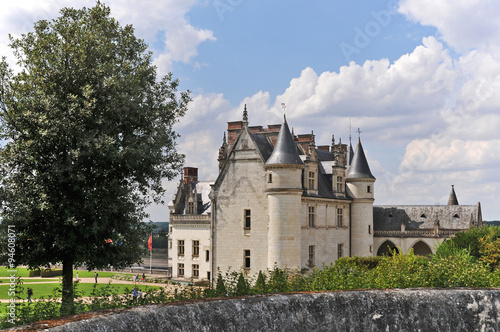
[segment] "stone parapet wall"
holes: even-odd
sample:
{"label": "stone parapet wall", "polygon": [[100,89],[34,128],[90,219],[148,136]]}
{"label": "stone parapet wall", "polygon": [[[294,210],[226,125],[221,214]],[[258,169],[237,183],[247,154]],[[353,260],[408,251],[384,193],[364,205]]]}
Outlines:
{"label": "stone parapet wall", "polygon": [[75,332],[124,331],[309,331],[484,331],[500,331],[500,290],[481,290],[459,289],[442,290],[430,289],[391,290],[353,291],[303,294],[279,295],[222,300],[215,300],[177,305],[144,306],[116,313],[69,323],[65,325],[45,330],[56,332],[68,331]]}

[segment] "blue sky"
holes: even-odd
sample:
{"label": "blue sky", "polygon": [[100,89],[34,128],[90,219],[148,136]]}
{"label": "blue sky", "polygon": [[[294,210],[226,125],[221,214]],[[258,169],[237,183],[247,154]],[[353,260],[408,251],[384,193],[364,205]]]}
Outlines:
{"label": "blue sky", "polygon": [[[282,102],[286,103],[289,123],[297,134],[314,131],[318,145],[329,145],[332,134],[347,143],[351,121],[353,137],[358,126],[362,131],[361,138],[373,173],[376,177],[376,204],[446,204],[452,183],[461,204],[481,203],[485,220],[500,219],[500,132],[500,19],[500,8],[496,0],[401,0],[395,1],[353,0],[349,1],[331,0],[299,1],[295,0],[168,0],[156,1],[104,0],[121,24],[133,24],[137,35],[149,43],[160,75],[171,71],[181,82],[181,89],[192,91],[193,100],[186,115],[175,127],[180,134],[179,150],[186,155],[186,166],[198,167],[201,180],[214,180],[217,175],[217,154],[227,122],[241,120],[244,103],[248,106],[250,126],[280,123]],[[8,33],[15,35],[30,31],[35,20],[55,18],[62,7],[93,6],[94,0],[20,0],[0,3],[0,54],[11,60],[7,37]],[[168,208],[164,205],[149,208],[152,221],[168,221]],[[167,203],[175,192],[177,181],[165,182]]]}

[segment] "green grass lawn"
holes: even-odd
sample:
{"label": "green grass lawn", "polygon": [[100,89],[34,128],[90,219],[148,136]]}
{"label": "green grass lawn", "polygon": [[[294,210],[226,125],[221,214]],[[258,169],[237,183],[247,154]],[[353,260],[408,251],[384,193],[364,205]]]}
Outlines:
{"label": "green grass lawn", "polygon": [[[13,270],[17,272],[11,272],[11,270],[6,267],[0,266],[0,277],[10,277],[12,273],[17,277],[29,278],[29,269],[24,267],[19,267]],[[80,270],[73,270],[73,276],[75,279],[77,271],[80,279],[81,278],[94,277],[94,271]],[[98,271],[99,277],[110,277],[118,274],[123,275],[127,275],[132,276],[132,273],[122,273],[107,271]]]}
{"label": "green grass lawn", "polygon": [[[35,283],[54,282],[58,282],[62,280],[62,278],[45,278],[41,279],[29,278],[21,278],[22,282],[25,283]],[[7,279],[0,279],[0,285],[5,284],[9,284],[9,280]]]}
{"label": "green grass lawn", "polygon": [[[24,293],[20,295],[22,298],[27,299],[26,291],[28,287],[33,289],[33,293],[32,299],[38,299],[42,297],[46,298],[53,294],[54,290],[59,288],[60,284],[49,283],[43,284],[24,285],[21,287],[24,287]],[[93,290],[95,283],[79,283],[77,287],[77,291],[81,297],[85,297],[90,296]],[[111,284],[116,289],[119,294],[125,294],[127,289],[131,292],[133,285],[131,284]],[[0,285],[0,299],[10,299],[10,296],[8,295],[9,287],[6,283],[5,285]],[[142,287],[138,287],[144,291],[147,289],[160,289],[160,286],[146,286]],[[97,284],[98,289],[102,289],[109,284],[100,283],[102,284]],[[56,297],[60,297],[60,293],[56,293]]]}

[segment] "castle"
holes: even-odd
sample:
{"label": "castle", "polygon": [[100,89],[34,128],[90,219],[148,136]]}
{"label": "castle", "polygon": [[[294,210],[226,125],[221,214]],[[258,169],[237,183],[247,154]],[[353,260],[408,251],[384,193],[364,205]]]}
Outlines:
{"label": "castle", "polygon": [[333,263],[340,257],[383,255],[394,249],[407,252],[412,248],[416,254],[427,255],[444,239],[468,228],[482,225],[480,202],[475,205],[459,205],[453,186],[448,205],[411,206],[374,206],[376,179],[371,172],[359,138],[355,154],[352,147],[332,139],[331,145],[316,146],[314,134],[296,135],[290,130],[285,117],[282,125],[271,125],[266,128],[248,125],[248,114],[245,106],[242,121],[228,122],[227,139],[225,134],[218,158],[219,174],[215,181],[198,181],[198,168],[186,167],[173,201],[169,203],[170,217],[169,244],[173,279],[210,280],[219,271],[242,270],[249,275],[275,267],[298,269]]}

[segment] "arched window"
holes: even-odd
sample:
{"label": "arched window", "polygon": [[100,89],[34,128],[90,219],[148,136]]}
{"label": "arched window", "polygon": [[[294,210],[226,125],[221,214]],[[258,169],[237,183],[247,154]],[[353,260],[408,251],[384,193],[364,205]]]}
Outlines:
{"label": "arched window", "polygon": [[399,253],[399,251],[395,244],[388,240],[387,240],[380,246],[377,252],[377,256],[391,256],[395,250],[396,253]]}
{"label": "arched window", "polygon": [[413,248],[414,252],[415,255],[428,256],[432,254],[432,250],[431,249],[427,244],[422,241],[418,241],[418,242],[414,244],[412,248]]}

